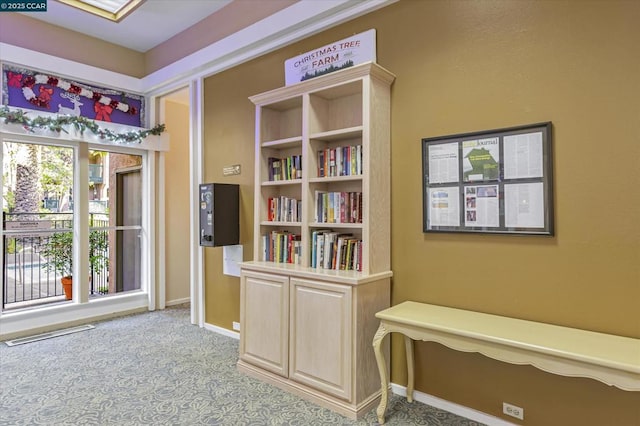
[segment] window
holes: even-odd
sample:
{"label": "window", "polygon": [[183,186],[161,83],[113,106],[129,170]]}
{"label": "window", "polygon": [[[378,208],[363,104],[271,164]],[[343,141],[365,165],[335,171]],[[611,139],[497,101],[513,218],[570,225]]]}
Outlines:
{"label": "window", "polygon": [[[117,151],[87,150],[86,145],[66,146],[4,139],[2,152],[3,214],[2,310],[5,311],[73,300],[81,302],[127,292],[144,292],[142,267],[144,255],[143,184],[145,155],[135,150],[122,148]],[[77,258],[84,259],[82,279],[75,278],[66,290],[62,278],[73,275]],[[89,241],[86,251],[81,243],[81,249],[74,250],[75,244],[85,238]],[[89,176],[86,182],[78,182],[73,179],[78,176]],[[82,173],[78,173],[77,167],[87,167]],[[76,291],[81,297],[73,297]]]}
{"label": "window", "polygon": [[4,141],[2,151],[4,252],[2,278],[2,309],[27,307],[38,304],[56,302],[66,300],[61,278],[72,274],[74,200],[73,193],[74,171],[72,166],[74,155],[73,148],[8,141]]}
{"label": "window", "polygon": [[130,291],[142,290],[141,284],[142,190],[143,159],[141,155],[100,151],[89,151],[89,168],[100,168],[104,175],[93,179],[90,174],[89,210],[90,214],[90,263],[92,267],[91,294],[105,296]]}

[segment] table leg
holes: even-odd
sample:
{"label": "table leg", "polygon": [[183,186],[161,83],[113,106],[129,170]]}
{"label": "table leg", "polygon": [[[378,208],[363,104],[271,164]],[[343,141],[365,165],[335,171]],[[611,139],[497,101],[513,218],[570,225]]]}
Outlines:
{"label": "table leg", "polygon": [[406,392],[407,400],[409,403],[413,402],[414,380],[414,362],[413,341],[410,337],[404,336],[405,343],[405,347],[407,363],[407,370],[408,374],[407,381],[407,387]]}
{"label": "table leg", "polygon": [[376,411],[379,423],[382,425],[385,421],[385,415],[388,399],[388,390],[389,384],[386,367],[386,362],[381,347],[383,339],[389,332],[385,328],[383,323],[381,323],[373,339],[373,346],[376,360],[380,376],[381,384],[381,397],[379,405]]}

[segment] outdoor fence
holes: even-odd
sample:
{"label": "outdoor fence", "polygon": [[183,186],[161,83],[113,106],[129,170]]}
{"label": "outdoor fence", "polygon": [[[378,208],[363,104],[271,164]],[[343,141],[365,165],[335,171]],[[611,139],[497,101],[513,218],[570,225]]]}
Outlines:
{"label": "outdoor fence", "polygon": [[[48,213],[44,214],[22,213],[4,213],[5,230],[8,222],[31,221],[51,221],[51,229],[28,231],[21,233],[12,232],[4,234],[4,255],[2,279],[2,308],[6,309],[33,304],[59,300],[64,293],[60,280],[61,274],[52,269],[50,265],[55,260],[50,256],[46,256],[46,247],[54,233],[67,233],[71,235],[73,227],[72,213]],[[109,226],[108,214],[92,214],[90,216],[90,255],[94,260],[90,265],[90,294],[95,296],[109,293],[108,242],[108,230],[95,228],[105,228]]]}

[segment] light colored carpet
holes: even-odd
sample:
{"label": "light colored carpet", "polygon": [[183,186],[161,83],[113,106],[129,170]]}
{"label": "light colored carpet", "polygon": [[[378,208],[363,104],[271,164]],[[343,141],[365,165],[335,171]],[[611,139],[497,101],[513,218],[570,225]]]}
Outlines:
{"label": "light colored carpet", "polygon": [[[0,344],[0,425],[245,425],[377,425],[375,410],[371,410],[362,420],[354,421],[238,372],[237,367],[238,341],[189,324],[189,310],[184,306],[96,323],[92,330],[13,347]],[[387,412],[387,425],[479,426],[477,422],[416,402],[409,404],[403,397],[391,396]]]}

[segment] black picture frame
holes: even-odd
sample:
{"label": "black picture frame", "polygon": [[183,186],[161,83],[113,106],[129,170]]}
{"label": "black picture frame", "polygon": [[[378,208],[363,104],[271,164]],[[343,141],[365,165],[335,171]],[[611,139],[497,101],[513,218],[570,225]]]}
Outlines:
{"label": "black picture frame", "polygon": [[544,122],[535,124],[422,139],[423,211],[423,233],[452,232],[502,234],[518,234],[554,236],[552,140],[552,122]]}

